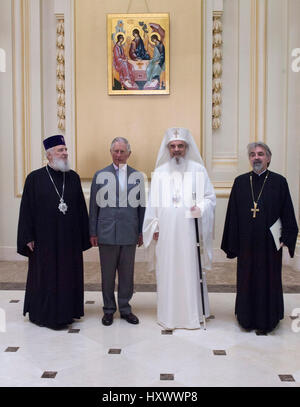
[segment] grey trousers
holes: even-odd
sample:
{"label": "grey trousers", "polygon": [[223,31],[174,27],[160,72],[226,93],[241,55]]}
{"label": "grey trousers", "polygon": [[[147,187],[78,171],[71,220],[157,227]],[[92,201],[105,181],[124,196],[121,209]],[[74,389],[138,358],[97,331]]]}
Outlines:
{"label": "grey trousers", "polygon": [[136,245],[107,245],[99,244],[102,284],[103,306],[104,313],[114,313],[117,309],[114,292],[115,285],[116,271],[118,271],[118,306],[120,314],[128,314],[132,311],[129,302],[133,295],[134,275],[134,268]]}

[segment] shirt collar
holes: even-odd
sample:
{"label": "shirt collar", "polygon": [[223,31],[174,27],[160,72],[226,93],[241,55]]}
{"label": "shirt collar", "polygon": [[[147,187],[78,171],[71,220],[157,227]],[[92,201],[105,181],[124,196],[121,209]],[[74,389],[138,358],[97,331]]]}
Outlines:
{"label": "shirt collar", "polygon": [[117,166],[113,163],[114,168],[116,171],[119,170],[126,172],[127,168],[127,164],[125,164],[120,167]]}
{"label": "shirt collar", "polygon": [[264,171],[256,175],[260,176],[266,172],[267,170],[266,168]]}

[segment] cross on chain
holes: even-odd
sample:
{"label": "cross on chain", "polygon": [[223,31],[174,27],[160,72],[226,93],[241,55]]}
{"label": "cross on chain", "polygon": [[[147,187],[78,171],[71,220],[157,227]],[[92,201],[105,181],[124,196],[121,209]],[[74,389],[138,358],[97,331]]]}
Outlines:
{"label": "cross on chain", "polygon": [[253,213],[253,218],[256,218],[256,212],[259,212],[259,209],[257,207],[257,202],[253,202],[254,204],[254,208],[251,208],[251,210]]}

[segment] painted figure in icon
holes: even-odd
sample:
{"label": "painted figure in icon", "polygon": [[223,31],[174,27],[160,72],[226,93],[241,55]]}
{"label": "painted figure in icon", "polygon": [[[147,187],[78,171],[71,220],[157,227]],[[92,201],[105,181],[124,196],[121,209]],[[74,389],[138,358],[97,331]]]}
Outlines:
{"label": "painted figure in icon", "polygon": [[123,33],[122,34],[117,35],[117,42],[113,49],[113,63],[114,67],[119,74],[122,87],[132,90],[138,89],[138,87],[134,80],[133,69],[127,58],[125,54],[123,45],[124,39]]}
{"label": "painted figure in icon", "polygon": [[141,37],[138,29],[134,29],[132,33],[134,37],[134,38],[131,43],[129,53],[130,58],[134,61],[143,60],[150,60],[150,56],[145,49],[144,43]]}
{"label": "painted figure in icon", "polygon": [[158,34],[152,34],[151,39],[152,43],[155,44],[153,57],[150,61],[146,71],[147,73],[147,82],[144,87],[144,89],[158,89],[160,82],[160,78],[161,72],[165,70],[165,48],[163,43],[159,39]]}

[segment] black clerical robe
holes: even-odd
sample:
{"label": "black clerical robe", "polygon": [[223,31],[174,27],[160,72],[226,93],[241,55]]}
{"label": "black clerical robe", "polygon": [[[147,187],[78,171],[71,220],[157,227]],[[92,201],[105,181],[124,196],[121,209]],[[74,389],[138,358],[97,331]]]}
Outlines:
{"label": "black clerical robe", "polygon": [[[83,259],[82,252],[90,247],[88,225],[88,216],[79,176],[72,170],[65,173],[65,185],[64,200],[68,207],[67,211],[64,215],[58,208],[60,200],[45,167],[29,173],[25,183],[21,202],[18,229],[17,252],[28,257],[28,272],[24,305],[24,316],[28,312],[31,321],[38,324],[51,327],[72,322],[72,318],[78,318],[83,316]],[[63,178],[63,173],[47,166],[59,193],[62,194]],[[27,245],[31,241],[35,241],[34,252],[30,251]]]}
{"label": "black clerical robe", "polygon": [[[268,170],[260,176],[253,172],[244,174],[236,178],[233,185],[228,205],[221,247],[229,259],[237,257],[237,291],[235,312],[240,325],[246,329],[258,329],[268,331],[273,330],[284,315],[284,309],[281,274],[282,260],[282,249],[277,251],[270,228],[280,217],[282,224],[282,235],[281,240],[288,248],[290,256],[293,258],[298,231],[296,220],[287,182],[283,176]],[[253,177],[253,186],[254,200],[256,201],[263,187],[257,206],[259,210],[254,218],[252,209],[254,208],[250,182],[250,173]],[[268,174],[264,187],[263,184]]]}

